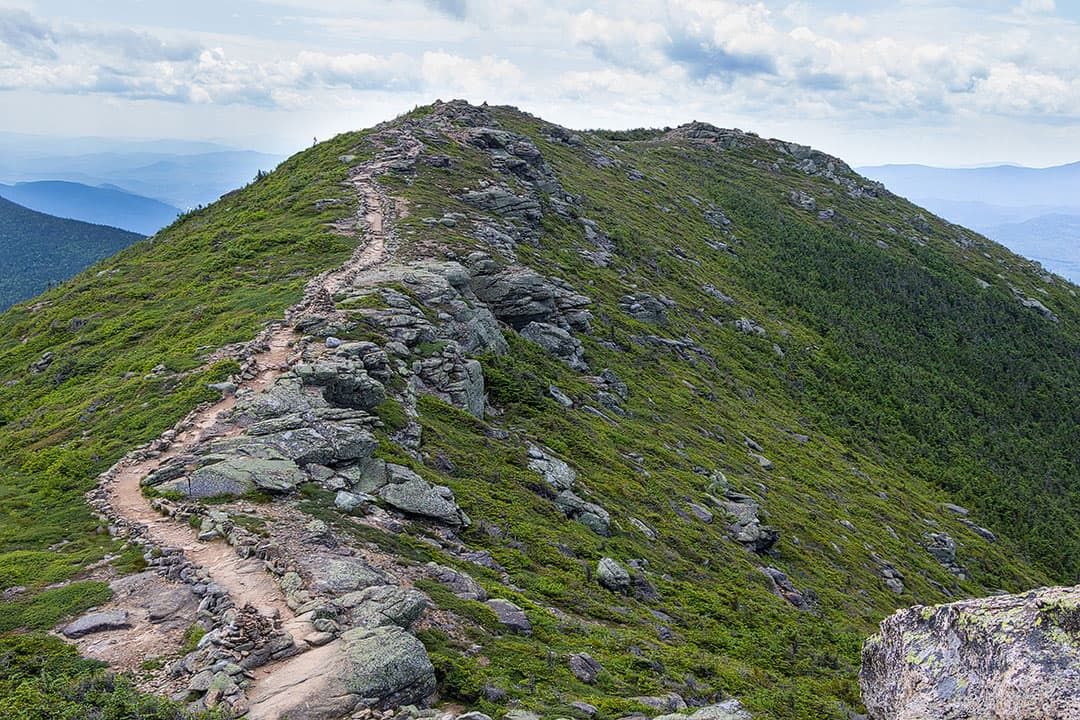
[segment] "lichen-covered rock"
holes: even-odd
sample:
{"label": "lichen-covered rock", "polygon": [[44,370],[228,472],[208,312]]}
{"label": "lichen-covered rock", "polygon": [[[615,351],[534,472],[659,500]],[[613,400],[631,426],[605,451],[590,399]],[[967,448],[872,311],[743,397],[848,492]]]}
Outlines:
{"label": "lichen-covered rock", "polygon": [[667,308],[660,300],[648,293],[636,293],[629,295],[625,295],[619,298],[619,307],[636,320],[656,324],[667,324]]}
{"label": "lichen-covered rock", "polygon": [[406,467],[392,464],[387,465],[389,482],[378,491],[378,496],[391,506],[405,513],[433,518],[451,526],[468,526],[469,519],[457,504],[451,490],[444,486],[434,486]]}
{"label": "lichen-covered rock", "polygon": [[503,599],[490,599],[485,603],[496,615],[501,624],[511,632],[522,635],[530,635],[533,627],[522,609],[513,602]]}
{"label": "lichen-covered rock", "polygon": [[712,705],[699,708],[689,715],[674,713],[657,717],[653,720],[752,720],[751,714],[743,708],[739,700],[731,699]]}
{"label": "lichen-covered rock", "polygon": [[382,572],[372,567],[358,557],[323,555],[316,552],[298,557],[297,562],[306,575],[311,578],[310,587],[314,592],[327,592],[333,594],[343,594],[376,585],[384,585],[389,581]]}
{"label": "lichen-covered rock", "polygon": [[386,625],[395,625],[407,629],[422,615],[427,605],[427,599],[423,594],[416,590],[390,585],[377,585],[344,596],[338,599],[337,604],[346,610],[344,616],[350,626],[357,627],[376,627]]}
{"label": "lichen-covered rock", "polygon": [[473,577],[449,567],[430,562],[424,568],[433,579],[449,588],[458,597],[462,599],[479,601],[484,602],[487,598],[487,592]]}
{"label": "lichen-covered rock", "polygon": [[247,435],[216,441],[207,448],[210,453],[234,453],[257,458],[283,457],[303,465],[314,464],[329,465],[363,459],[371,456],[378,444],[368,427],[370,417],[347,418],[340,421],[323,420],[313,415],[291,414],[258,423],[248,428]]}
{"label": "lichen-covered rock", "polygon": [[557,491],[566,490],[573,488],[577,480],[576,472],[564,461],[549,454],[534,445],[530,445],[528,449],[528,467],[541,474],[546,482]]}
{"label": "lichen-covered rock", "polygon": [[567,661],[572,674],[579,680],[588,684],[594,684],[600,672],[603,672],[603,666],[587,653],[574,653],[569,656]]}
{"label": "lichen-covered rock", "polygon": [[872,720],[941,720],[957,718],[994,718],[998,720],[1080,719],[1080,587],[1039,589],[1028,593],[969,600],[933,607],[915,607],[902,610],[882,621],[879,634],[868,639],[863,648],[860,681],[864,702]]}
{"label": "lichen-covered rock", "polygon": [[175,491],[191,498],[202,498],[227,495],[239,496],[257,490],[274,493],[289,492],[307,479],[305,474],[293,461],[286,459],[264,459],[236,456],[222,459],[194,470],[190,475],[170,481],[159,486],[161,491]]}
{"label": "lichen-covered rock", "polygon": [[483,417],[484,409],[484,379],[481,365],[479,361],[467,359],[457,342],[451,341],[439,351],[428,357],[415,362],[413,368],[417,390],[431,394],[477,417]]}

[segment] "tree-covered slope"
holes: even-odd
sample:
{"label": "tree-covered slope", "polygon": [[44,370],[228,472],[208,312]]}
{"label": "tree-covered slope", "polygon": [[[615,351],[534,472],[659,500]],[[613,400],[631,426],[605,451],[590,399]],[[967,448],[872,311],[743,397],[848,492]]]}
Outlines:
{"label": "tree-covered slope", "polygon": [[[316,481],[305,484],[296,503],[362,552],[389,552],[407,573],[432,560],[470,573],[489,595],[514,601],[532,622],[531,635],[505,633],[488,607],[422,578],[434,612],[417,632],[435,666],[440,701],[499,715],[516,706],[550,717],[582,716],[576,700],[591,704],[602,720],[649,708],[645,697],[675,692],[697,705],[733,695],[760,718],[840,718],[860,705],[855,679],[862,638],[895,607],[1073,579],[1080,561],[1076,418],[1080,309],[1073,286],[969,231],[943,222],[810,148],[695,123],[666,132],[574,133],[510,108],[477,108],[457,102],[424,107],[366,133],[344,135],[293,157],[269,175],[0,317],[0,587],[27,586],[0,608],[0,630],[43,629],[90,603],[102,587],[86,582],[44,591],[116,547],[79,499],[102,469],[167,428],[198,402],[215,398],[205,384],[237,372],[233,361],[205,365],[212,349],[247,339],[297,301],[308,277],[341,264],[355,244],[355,167],[395,147],[416,147],[419,154],[389,161],[374,178],[394,203],[392,257],[386,266],[327,300],[347,321],[302,326],[317,341],[373,342],[398,362],[378,411],[378,456],[449,488],[472,525],[458,529],[407,522],[393,535],[356,523]],[[463,351],[447,338],[465,322],[453,291],[432,289],[440,274],[499,319],[500,334]],[[434,368],[462,351],[479,360],[487,403],[442,382]],[[632,587],[596,582],[603,557],[631,569]],[[573,502],[536,468],[563,466],[575,471]],[[566,665],[575,653],[587,653],[604,668],[587,684]],[[465,550],[490,554],[485,567],[463,560]]]}
{"label": "tree-covered slope", "polygon": [[117,228],[61,218],[32,210],[0,197],[0,309],[5,309],[42,291],[52,284],[67,279],[92,264],[141,239],[141,235]]}

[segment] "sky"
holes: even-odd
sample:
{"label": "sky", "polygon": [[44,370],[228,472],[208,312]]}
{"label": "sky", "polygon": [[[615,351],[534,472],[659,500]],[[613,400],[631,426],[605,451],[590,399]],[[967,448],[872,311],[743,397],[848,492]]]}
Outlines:
{"label": "sky", "polygon": [[696,119],[812,145],[858,165],[906,161],[954,167],[1003,162],[1042,166],[1080,161],[1080,0],[763,0],[758,2],[669,0],[213,0],[0,0],[0,131],[65,136],[158,137],[210,140],[272,152],[291,152],[338,132],[366,127],[437,99],[510,104],[573,129],[673,126]]}

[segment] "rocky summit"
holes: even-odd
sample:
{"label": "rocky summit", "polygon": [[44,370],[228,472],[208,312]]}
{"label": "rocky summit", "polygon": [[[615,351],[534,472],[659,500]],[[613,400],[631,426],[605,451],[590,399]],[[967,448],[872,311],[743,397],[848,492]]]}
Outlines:
{"label": "rocky summit", "polygon": [[934,217],[817,149],[699,122],[658,130],[571,131],[515,109],[448,101],[417,108],[389,122],[324,142],[0,318],[0,716],[129,717],[588,720],[642,719],[1072,717],[1077,713],[1076,644],[1080,634],[1069,589],[1007,595],[1074,579],[1080,566],[1075,387],[1080,387],[1080,305],[1073,285],[974,233]]}

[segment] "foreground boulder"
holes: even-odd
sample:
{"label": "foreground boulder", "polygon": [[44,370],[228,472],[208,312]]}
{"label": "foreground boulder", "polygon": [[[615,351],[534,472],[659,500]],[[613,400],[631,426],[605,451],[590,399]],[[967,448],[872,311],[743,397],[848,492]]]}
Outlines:
{"label": "foreground boulder", "polygon": [[362,707],[386,708],[412,704],[424,704],[437,687],[434,671],[421,642],[402,629],[391,625],[371,629],[359,628],[345,632],[338,641],[297,656],[261,683],[251,698],[249,717],[253,720],[266,720],[289,717],[310,720],[336,720]]}
{"label": "foreground boulder", "polygon": [[1028,593],[963,601],[934,607],[915,607],[902,610],[881,622],[880,633],[867,640],[862,653],[863,663],[860,679],[864,703],[872,720],[930,720],[960,718],[989,718],[1009,720],[1080,718],[1080,587],[1039,589]]}

